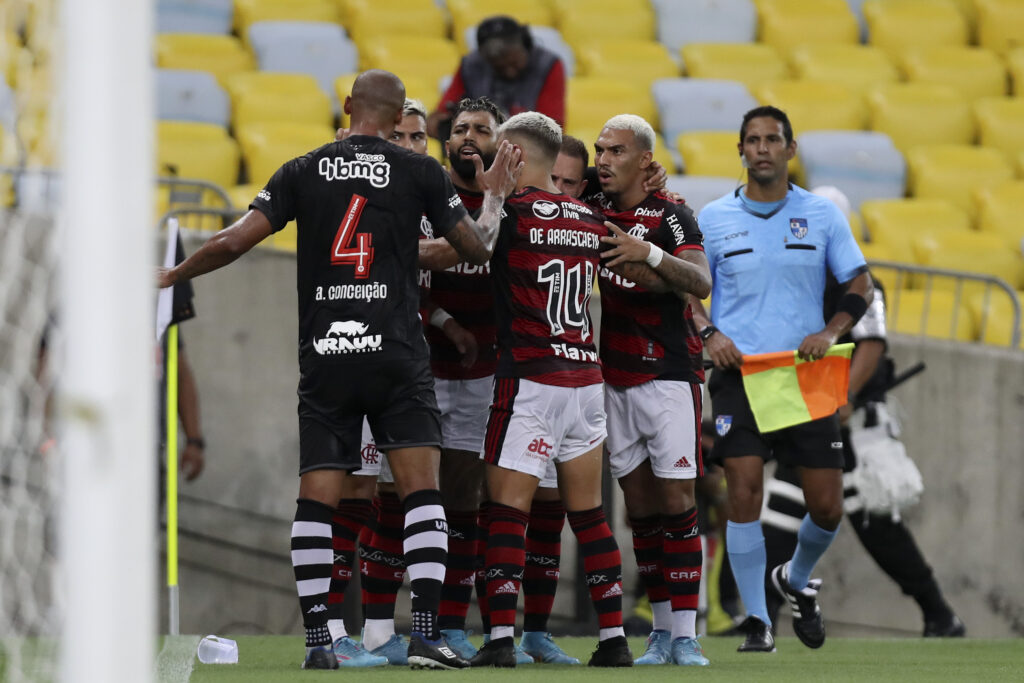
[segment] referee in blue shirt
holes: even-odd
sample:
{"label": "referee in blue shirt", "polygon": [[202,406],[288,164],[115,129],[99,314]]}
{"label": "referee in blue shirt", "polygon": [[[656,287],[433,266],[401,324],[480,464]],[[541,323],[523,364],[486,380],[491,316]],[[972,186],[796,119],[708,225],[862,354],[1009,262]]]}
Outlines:
{"label": "referee in blue shirt", "polygon": [[[772,570],[771,581],[793,609],[793,628],[804,644],[815,649],[824,643],[825,629],[817,599],[820,580],[809,578],[814,566],[835,537],[843,513],[841,473],[843,454],[838,415],[767,433],[759,432],[744,391],[739,368],[745,355],[796,349],[802,359],[819,359],[863,314],[874,293],[869,272],[844,216],[834,204],[788,182],[788,163],[797,152],[791,125],[784,111],[766,105],[745,113],[738,146],[747,174],[748,184],[706,206],[698,216],[713,280],[710,320],[701,303],[691,297],[696,324],[715,368],[708,385],[719,439],[714,453],[725,465],[730,507],[726,541],[730,562],[748,616],[739,628],[747,635],[740,652],[772,652],[775,648],[765,597],[766,552],[760,521],[764,462],[773,457],[798,469],[808,512],[801,524],[796,551],[791,561]],[[849,286],[836,314],[826,322],[822,313],[827,269]]]}

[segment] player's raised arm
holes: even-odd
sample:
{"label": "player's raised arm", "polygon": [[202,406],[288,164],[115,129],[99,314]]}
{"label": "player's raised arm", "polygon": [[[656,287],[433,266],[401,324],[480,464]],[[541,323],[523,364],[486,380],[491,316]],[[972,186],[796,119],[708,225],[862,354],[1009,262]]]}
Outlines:
{"label": "player's raised arm", "polygon": [[[629,264],[646,264],[668,284],[668,291],[673,291],[684,298],[688,294],[693,294],[700,298],[705,298],[710,294],[711,286],[710,270],[704,252],[697,250],[682,251],[678,257],[670,255],[653,243],[633,237],[611,222],[605,222],[613,234],[601,238],[603,242],[613,245],[612,249],[602,252],[602,258],[606,260],[605,265],[614,271],[619,267]],[[632,272],[642,271],[633,267]],[[633,280],[646,287],[645,283]]]}
{"label": "player's raised arm", "polygon": [[228,265],[272,234],[272,225],[263,213],[257,210],[250,210],[229,227],[217,233],[206,242],[195,252],[180,264],[170,269],[158,268],[158,287],[163,288],[171,286],[181,281],[191,279]]}

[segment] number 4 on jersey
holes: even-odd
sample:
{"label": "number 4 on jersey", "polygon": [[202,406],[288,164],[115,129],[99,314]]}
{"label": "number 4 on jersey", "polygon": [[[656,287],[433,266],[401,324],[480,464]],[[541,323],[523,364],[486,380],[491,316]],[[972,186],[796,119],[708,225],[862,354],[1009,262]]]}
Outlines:
{"label": "number 4 on jersey", "polygon": [[[355,265],[355,279],[364,279],[368,278],[375,251],[372,247],[372,234],[364,232],[360,233],[355,232],[363,210],[367,202],[366,198],[358,194],[354,194],[346,210],[345,215],[333,242],[331,253],[331,265]],[[355,237],[356,245],[351,245]]]}

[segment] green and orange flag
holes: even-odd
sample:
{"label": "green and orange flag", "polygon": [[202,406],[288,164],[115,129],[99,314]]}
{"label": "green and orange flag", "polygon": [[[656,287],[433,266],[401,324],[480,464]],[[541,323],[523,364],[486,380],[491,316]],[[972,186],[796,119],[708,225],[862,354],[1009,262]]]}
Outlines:
{"label": "green and orange flag", "polygon": [[741,367],[744,388],[760,432],[769,432],[828,416],[847,403],[850,360],[854,344],[848,343],[830,347],[823,359],[811,361],[799,359],[796,350],[745,356]]}

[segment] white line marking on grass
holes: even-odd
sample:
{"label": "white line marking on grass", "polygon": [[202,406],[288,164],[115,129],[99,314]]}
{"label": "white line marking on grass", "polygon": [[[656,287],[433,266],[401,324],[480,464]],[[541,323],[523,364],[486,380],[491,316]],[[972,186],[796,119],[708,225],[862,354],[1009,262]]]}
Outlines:
{"label": "white line marking on grass", "polygon": [[154,670],[156,680],[160,683],[188,683],[193,670],[198,644],[201,637],[194,635],[184,635],[180,636],[165,636],[163,646],[156,659]]}

